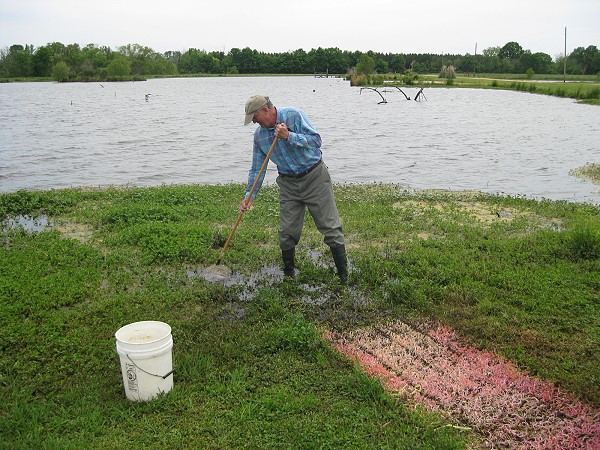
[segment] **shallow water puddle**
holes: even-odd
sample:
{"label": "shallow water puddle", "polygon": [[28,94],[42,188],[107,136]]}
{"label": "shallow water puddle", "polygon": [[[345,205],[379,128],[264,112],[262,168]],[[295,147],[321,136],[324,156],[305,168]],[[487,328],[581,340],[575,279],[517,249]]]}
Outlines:
{"label": "shallow water puddle", "polygon": [[232,275],[232,270],[226,266],[220,265],[214,265],[200,269],[191,269],[187,271],[188,278],[195,278],[199,277],[213,283],[225,283]]}
{"label": "shallow water puddle", "polygon": [[239,295],[239,300],[245,302],[250,301],[253,297],[255,291],[262,286],[266,285],[270,286],[275,282],[283,280],[283,272],[278,266],[266,266],[257,271],[247,275],[231,271],[227,266],[210,266],[201,268],[189,268],[186,272],[187,278],[192,280],[200,278],[212,283],[221,284],[227,287],[233,287],[240,286],[244,288]]}
{"label": "shallow water puddle", "polygon": [[19,215],[12,218],[7,219],[3,224],[2,231],[5,233],[12,230],[19,228],[23,228],[24,231],[31,232],[40,232],[52,226],[48,219],[47,215],[42,215],[34,217],[26,215]]}
{"label": "shallow water puddle", "polygon": [[202,278],[210,282],[216,282],[221,283],[226,286],[244,286],[255,289],[260,285],[283,280],[283,272],[278,266],[266,266],[257,271],[247,275],[235,272],[233,272],[225,266],[218,266],[214,265],[209,267],[197,268],[189,268],[186,272],[188,279]]}
{"label": "shallow water puddle", "polygon": [[346,333],[328,332],[324,334],[337,350],[359,363],[370,376],[378,377],[389,390],[403,395],[432,410],[442,412],[455,421],[476,431],[487,448],[546,449],[585,449],[600,448],[600,411],[581,403],[573,396],[547,383],[522,372],[510,362],[499,356],[470,347],[451,329],[436,323],[413,326],[397,321],[387,324]]}
{"label": "shallow water puddle", "polygon": [[[277,265],[269,265],[249,274],[244,274],[237,272],[233,272],[225,266],[216,266],[212,266],[199,268],[189,268],[186,272],[187,278],[192,280],[200,278],[212,283],[221,284],[227,287],[243,287],[243,289],[238,295],[239,301],[246,302],[252,300],[255,292],[262,287],[269,287],[278,282],[282,282],[284,279],[283,270]],[[321,306],[328,302],[332,297],[330,286],[323,284],[315,284],[301,283],[299,285],[305,294],[300,298],[302,302],[315,306]],[[364,297],[357,294],[353,294],[356,304],[361,305],[366,304]],[[289,280],[293,283],[297,283],[297,280]],[[349,292],[354,292],[349,288]]]}
{"label": "shallow water puddle", "polygon": [[73,222],[66,222],[52,221],[45,215],[34,216],[24,215],[19,215],[14,217],[9,218],[2,223],[2,233],[7,233],[13,230],[20,228],[29,233],[37,233],[50,230],[56,230],[64,237],[68,239],[75,239],[81,242],[85,242],[89,241],[95,231],[90,225]]}

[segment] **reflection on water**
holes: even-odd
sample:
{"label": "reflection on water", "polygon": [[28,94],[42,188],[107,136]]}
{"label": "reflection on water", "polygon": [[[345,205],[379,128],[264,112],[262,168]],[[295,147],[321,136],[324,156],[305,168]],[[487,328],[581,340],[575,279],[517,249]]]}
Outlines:
{"label": "reflection on water", "polygon": [[[390,182],[417,188],[468,190],[599,203],[600,197],[592,183],[569,175],[569,170],[600,160],[600,107],[575,104],[572,100],[509,91],[458,89],[426,89],[427,102],[407,101],[399,90],[386,89],[386,104],[377,104],[382,99],[374,92],[350,87],[348,82],[335,78],[289,77],[154,79],[146,82],[110,83],[12,83],[0,85],[0,191],[107,185],[156,185],[176,183],[214,183],[245,182],[250,163],[253,125],[243,126],[243,107],[248,96],[258,93],[269,94],[275,105],[296,106],[306,111],[322,135],[324,156],[335,183]],[[273,184],[277,170],[270,166],[266,181]],[[406,87],[402,89],[413,99],[419,88]]]}

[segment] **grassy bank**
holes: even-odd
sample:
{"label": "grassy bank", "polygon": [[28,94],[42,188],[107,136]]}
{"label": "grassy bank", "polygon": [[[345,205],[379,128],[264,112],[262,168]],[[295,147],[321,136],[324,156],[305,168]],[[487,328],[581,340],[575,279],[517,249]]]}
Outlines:
{"label": "grassy bank", "polygon": [[[344,330],[397,317],[410,321],[434,318],[455,328],[478,346],[502,353],[523,368],[576,394],[581,399],[600,407],[600,303],[600,212],[596,206],[449,192],[407,192],[394,185],[336,186],[338,204],[344,223],[352,269],[350,289],[338,286],[329,257],[310,219],[298,251],[299,277],[294,283],[271,277],[280,261],[277,247],[278,205],[276,188],[265,188],[239,228],[223,262],[235,271],[239,283],[211,284],[196,275],[200,269],[214,263],[236,216],[244,186],[230,185],[28,192],[0,194],[0,219],[43,215],[50,222],[43,232],[32,232],[12,226],[0,236],[0,322],[3,332],[0,363],[0,386],[3,402],[0,420],[1,448],[291,448],[463,448],[473,437],[467,430],[451,427],[440,417],[406,407],[404,399],[387,395],[379,384],[332,351],[319,335],[323,329]],[[137,404],[125,400],[113,335],[120,326],[139,320],[162,320],[173,326],[175,390],[151,403]]]}
{"label": "grassy bank", "polygon": [[459,76],[447,79],[431,74],[409,76],[393,74],[386,75],[353,76],[352,84],[358,86],[376,86],[391,85],[404,86],[408,84],[417,86],[434,87],[477,88],[511,90],[576,99],[580,103],[600,105],[600,81],[597,76],[569,76],[565,82],[558,76],[538,76],[530,78],[524,75],[512,74],[478,74],[474,76]]}
{"label": "grassy bank", "polygon": [[556,80],[552,81],[525,79],[503,79],[492,76],[488,78],[481,77],[478,79],[467,77],[458,77],[451,83],[446,84],[461,87],[474,87],[513,90],[531,93],[576,99],[581,103],[600,105],[600,83],[597,81],[577,81],[565,82]]}

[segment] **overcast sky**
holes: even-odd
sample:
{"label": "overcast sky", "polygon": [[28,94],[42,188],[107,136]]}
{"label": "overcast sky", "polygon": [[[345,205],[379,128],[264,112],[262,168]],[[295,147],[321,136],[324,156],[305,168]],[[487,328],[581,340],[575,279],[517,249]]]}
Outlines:
{"label": "overcast sky", "polygon": [[527,51],[548,53],[552,58],[564,52],[565,30],[567,26],[567,54],[577,47],[600,46],[600,0],[504,0],[488,2],[480,0],[432,0],[407,2],[398,0],[305,0],[270,2],[259,0],[169,0],[165,1],[137,0],[0,0],[0,48],[4,49],[14,44],[32,44],[37,47],[53,42],[69,44],[109,46],[114,49],[124,44],[141,44],[161,53],[170,50],[184,51],[190,48],[227,52],[232,48],[250,48],[266,52],[283,52],[304,49],[335,47],[345,50],[373,51],[387,53],[475,54],[489,47],[501,46],[515,40]]}

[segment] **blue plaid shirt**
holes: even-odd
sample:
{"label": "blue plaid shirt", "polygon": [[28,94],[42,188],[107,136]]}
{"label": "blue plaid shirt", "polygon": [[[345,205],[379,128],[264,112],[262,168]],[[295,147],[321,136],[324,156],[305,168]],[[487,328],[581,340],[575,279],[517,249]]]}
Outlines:
{"label": "blue plaid shirt", "polygon": [[[277,123],[285,123],[289,131],[289,136],[288,140],[279,139],[270,158],[276,165],[279,173],[288,175],[303,173],[315,164],[321,159],[321,137],[308,118],[302,111],[292,107],[277,108]],[[247,197],[274,139],[275,128],[266,129],[259,126],[254,133],[253,158],[251,168],[249,172],[246,195]],[[263,173],[253,194],[254,200],[263,182],[265,173]]]}

